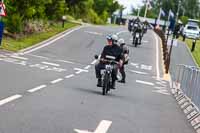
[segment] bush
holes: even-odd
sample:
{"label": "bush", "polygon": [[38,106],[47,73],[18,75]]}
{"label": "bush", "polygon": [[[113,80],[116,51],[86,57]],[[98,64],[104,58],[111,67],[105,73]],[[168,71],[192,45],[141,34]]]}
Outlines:
{"label": "bush", "polygon": [[180,20],[182,21],[184,25],[186,25],[188,21],[188,17],[186,16],[181,16]]}
{"label": "bush", "polygon": [[21,33],[23,30],[23,24],[22,17],[17,13],[14,14],[6,19],[5,22],[6,20],[6,28],[9,32],[14,33]]}
{"label": "bush", "polygon": [[103,24],[104,22],[97,14],[93,9],[90,9],[88,12],[87,17],[83,20],[86,20],[87,22],[87,20],[92,23],[97,24]]}

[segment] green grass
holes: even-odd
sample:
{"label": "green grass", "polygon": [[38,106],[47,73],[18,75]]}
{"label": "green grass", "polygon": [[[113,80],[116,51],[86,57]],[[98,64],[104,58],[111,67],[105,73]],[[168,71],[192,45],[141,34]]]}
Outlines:
{"label": "green grass", "polygon": [[55,25],[50,27],[48,31],[48,32],[37,33],[30,35],[27,36],[16,40],[11,38],[3,38],[2,45],[0,48],[3,49],[11,51],[15,51],[16,52],[22,49],[32,46],[53,36],[68,29],[78,25],[78,24],[71,23],[67,22],[66,24],[65,22],[65,26],[63,29],[62,26],[63,25],[59,24]]}
{"label": "green grass", "polygon": [[[200,39],[199,41],[198,39],[196,44],[195,49],[192,53],[192,54],[196,61],[199,66],[200,66]],[[194,40],[190,39],[186,39],[185,41],[191,51],[192,45],[192,41]],[[182,37],[181,40],[182,42]]]}

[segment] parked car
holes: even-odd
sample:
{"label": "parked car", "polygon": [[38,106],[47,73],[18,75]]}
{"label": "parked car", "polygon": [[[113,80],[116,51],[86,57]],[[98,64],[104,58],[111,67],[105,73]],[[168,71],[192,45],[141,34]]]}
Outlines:
{"label": "parked car", "polygon": [[200,30],[198,26],[196,25],[189,25],[187,24],[184,28],[183,33],[182,33],[185,39],[186,38],[195,39],[199,39],[200,35],[200,31],[199,33]]}

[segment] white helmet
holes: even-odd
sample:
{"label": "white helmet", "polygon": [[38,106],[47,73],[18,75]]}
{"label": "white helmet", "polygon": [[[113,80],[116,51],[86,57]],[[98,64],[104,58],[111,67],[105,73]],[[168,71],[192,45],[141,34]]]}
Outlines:
{"label": "white helmet", "polygon": [[114,33],[111,37],[113,41],[113,42],[117,43],[118,41],[118,36],[115,34]]}
{"label": "white helmet", "polygon": [[118,41],[119,45],[125,44],[125,42],[123,38],[120,38]]}

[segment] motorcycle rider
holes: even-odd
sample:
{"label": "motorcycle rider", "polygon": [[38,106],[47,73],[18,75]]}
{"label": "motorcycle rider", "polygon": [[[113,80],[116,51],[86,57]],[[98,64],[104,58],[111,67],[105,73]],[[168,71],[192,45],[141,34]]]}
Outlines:
{"label": "motorcycle rider", "polygon": [[[117,44],[118,40],[118,36],[114,34],[112,35],[108,35],[107,37],[108,45],[106,45],[103,49],[102,53],[101,54],[99,63],[95,65],[96,78],[98,79],[97,84],[98,87],[102,87],[101,72],[102,69],[105,69],[105,63],[104,59],[105,60],[107,55],[110,56],[111,56],[115,57],[115,61],[119,62],[119,65],[122,66],[123,62],[122,61],[122,50]],[[114,67],[112,73],[112,84],[111,88],[114,89],[115,89],[115,83],[117,79],[118,65],[118,64],[114,64]]]}
{"label": "motorcycle rider", "polygon": [[125,66],[126,65],[128,64],[129,58],[128,53],[129,55],[129,50],[127,46],[126,47],[124,39],[121,38],[121,40],[120,38],[118,42],[123,52],[123,63],[122,67],[119,68],[119,70],[122,76],[122,79],[117,82],[123,83],[127,82],[124,80],[126,79]]}
{"label": "motorcycle rider", "polygon": [[139,17],[137,17],[134,22],[134,25],[137,25],[137,27],[134,27],[133,31],[133,35],[136,35],[134,34],[139,33],[140,37],[139,38],[139,44],[141,44],[142,36],[142,25],[140,20]]}

